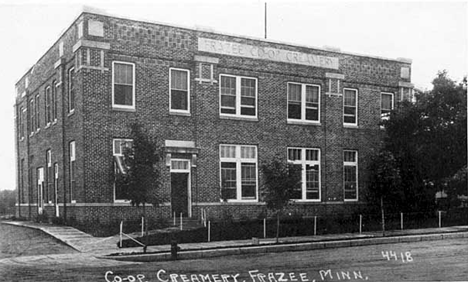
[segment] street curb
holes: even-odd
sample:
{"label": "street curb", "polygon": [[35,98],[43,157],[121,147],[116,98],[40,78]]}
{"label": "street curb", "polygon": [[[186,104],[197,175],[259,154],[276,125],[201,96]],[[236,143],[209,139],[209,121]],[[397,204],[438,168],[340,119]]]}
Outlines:
{"label": "street curb", "polygon": [[[194,259],[209,258],[223,256],[245,254],[250,254],[269,253],[293,251],[302,251],[320,249],[351,247],[373,245],[403,243],[451,239],[460,238],[468,238],[468,232],[464,231],[461,232],[413,235],[387,237],[361,238],[343,240],[314,242],[292,243],[277,245],[263,245],[247,246],[215,249],[195,250],[180,251],[178,254],[178,259]],[[171,260],[171,254],[167,252],[162,253],[104,256],[97,256],[98,258],[125,261],[141,262],[164,261]]]}

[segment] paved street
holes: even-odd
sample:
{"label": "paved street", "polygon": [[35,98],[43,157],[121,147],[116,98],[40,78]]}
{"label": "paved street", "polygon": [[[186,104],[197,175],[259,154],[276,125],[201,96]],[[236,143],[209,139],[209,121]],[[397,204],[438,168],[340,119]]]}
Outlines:
{"label": "paved street", "polygon": [[6,281],[106,281],[105,273],[108,281],[209,282],[297,282],[361,280],[374,281],[468,281],[468,238],[421,242],[378,245],[307,251],[224,257],[210,259],[161,262],[124,264],[110,260],[101,260],[77,254],[73,257],[67,256],[64,261],[51,264],[28,265],[0,260],[1,277]]}

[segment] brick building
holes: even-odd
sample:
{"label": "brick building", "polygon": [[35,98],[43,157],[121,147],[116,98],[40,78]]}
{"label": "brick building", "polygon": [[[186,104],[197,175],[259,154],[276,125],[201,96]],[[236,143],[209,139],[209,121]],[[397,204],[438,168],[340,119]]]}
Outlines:
{"label": "brick building", "polygon": [[304,215],[351,212],[366,203],[362,196],[366,189],[366,166],[369,158],[378,148],[381,132],[379,121],[399,100],[410,98],[413,86],[410,82],[411,61],[406,59],[392,59],[346,53],[336,49],[309,47],[136,20],[121,18],[94,11],[84,11],[39,60],[16,84],[16,113],[18,214],[28,217],[43,213],[85,221],[107,222],[137,216],[139,212],[123,199],[115,181],[115,175],[121,171],[122,147],[131,145],[129,123],[138,120],[159,140],[164,156],[161,166],[162,183],[161,192],[167,200],[161,207],[150,209],[154,216],[169,218],[175,213],[197,218],[203,208],[211,218],[227,212],[237,217],[255,217],[266,210],[259,193],[263,179],[258,165],[278,154],[288,161],[302,165],[302,189],[296,193],[295,203],[289,208]]}

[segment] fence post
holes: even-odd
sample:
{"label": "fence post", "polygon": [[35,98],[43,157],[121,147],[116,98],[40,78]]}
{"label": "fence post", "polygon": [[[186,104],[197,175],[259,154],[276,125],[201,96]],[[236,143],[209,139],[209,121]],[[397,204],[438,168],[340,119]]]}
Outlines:
{"label": "fence post", "polygon": [[119,232],[120,238],[120,242],[119,240],[120,244],[120,248],[122,248],[122,240],[123,226],[123,221],[121,221],[120,228],[120,234]]}
{"label": "fence post", "polygon": [[264,238],[268,237],[266,235],[266,218],[264,218],[263,222],[264,220],[264,225],[263,230],[264,228],[263,232],[264,230]]}
{"label": "fence post", "polygon": [[176,214],[177,213],[173,212],[173,225],[176,226]]}
{"label": "fence post", "polygon": [[180,230],[183,230],[183,222],[182,213],[180,213]]}
{"label": "fence post", "polygon": [[141,234],[142,238],[144,235],[144,229],[145,223],[145,219],[146,218],[142,217],[141,226]]}
{"label": "fence post", "polygon": [[208,242],[212,241],[211,240],[211,223],[212,222],[208,221]]}
{"label": "fence post", "polygon": [[361,235],[362,231],[362,217],[363,219],[362,214],[360,214],[360,231],[359,231]]}
{"label": "fence post", "polygon": [[314,236],[316,236],[317,232],[317,216],[314,216]]}
{"label": "fence post", "polygon": [[207,226],[207,222],[208,218],[207,215],[208,213],[206,209],[204,209],[204,226],[206,227]]}
{"label": "fence post", "polygon": [[405,229],[404,228],[404,217],[402,211],[401,213],[401,230]]}
{"label": "fence post", "polygon": [[441,211],[438,211],[439,219],[439,228],[441,228]]}

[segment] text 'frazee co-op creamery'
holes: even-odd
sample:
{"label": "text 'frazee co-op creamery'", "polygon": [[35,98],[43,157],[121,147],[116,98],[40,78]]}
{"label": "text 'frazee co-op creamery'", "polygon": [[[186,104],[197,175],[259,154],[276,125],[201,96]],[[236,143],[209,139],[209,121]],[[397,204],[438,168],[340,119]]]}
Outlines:
{"label": "text 'frazee co-op creamery'", "polygon": [[268,47],[263,47],[239,43],[234,42],[217,40],[204,38],[198,38],[198,50],[201,51],[219,54],[242,57],[275,61],[280,62],[299,64],[324,68],[337,69],[339,68],[339,58],[318,55]]}

